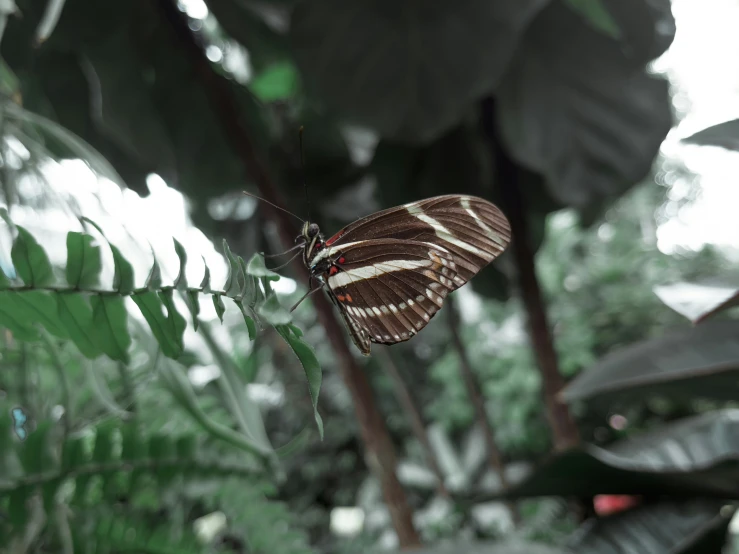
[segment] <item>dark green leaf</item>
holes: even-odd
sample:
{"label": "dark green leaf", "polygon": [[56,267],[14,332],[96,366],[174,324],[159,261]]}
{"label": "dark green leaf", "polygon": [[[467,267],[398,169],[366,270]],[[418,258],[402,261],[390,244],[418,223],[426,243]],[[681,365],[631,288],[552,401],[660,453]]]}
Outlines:
{"label": "dark green leaf", "polygon": [[298,86],[298,75],[295,67],[290,61],[285,61],[271,66],[259,74],[249,83],[249,87],[259,99],[266,102],[283,101],[290,99],[297,92]]}
{"label": "dark green leaf", "polygon": [[131,339],[128,329],[128,314],[123,297],[93,295],[90,300],[92,308],[92,327],[97,344],[111,359],[128,363],[129,359],[128,350],[131,344]]}
{"label": "dark green leaf", "polygon": [[8,518],[12,528],[19,529],[25,529],[29,518],[29,511],[27,503],[33,492],[33,488],[26,486],[20,486],[11,491],[9,495],[8,506]]}
{"label": "dark green leaf", "polygon": [[547,0],[529,0],[514,2],[492,2],[485,0],[464,0],[452,3],[441,0],[405,5],[401,11],[370,0],[358,0],[348,3],[337,0],[315,0],[298,4],[293,12],[290,27],[291,40],[306,88],[318,91],[325,102],[350,120],[378,131],[382,137],[417,143],[429,142],[456,124],[479,98],[494,91],[509,64],[523,30]]}
{"label": "dark green leaf", "polygon": [[65,294],[61,293],[56,296],[59,319],[66,329],[70,337],[83,355],[90,359],[95,359],[103,353],[96,343],[96,336],[93,329],[92,316],[92,310],[86,299],[80,294]]}
{"label": "dark green leaf", "polygon": [[260,13],[258,4],[249,2],[226,0],[209,0],[208,6],[227,33],[246,48],[250,54],[250,59],[258,71],[262,68],[279,61],[291,58],[286,37],[274,30]]}
{"label": "dark green leaf", "polygon": [[239,284],[239,277],[241,273],[241,267],[238,262],[238,261],[231,251],[227,243],[224,238],[223,243],[223,250],[229,265],[229,269],[228,276],[224,285],[224,291],[226,295],[231,297],[235,296],[242,287]]}
{"label": "dark green leaf", "polygon": [[292,320],[291,314],[281,305],[276,295],[272,294],[264,303],[260,304],[257,310],[260,317],[269,324],[274,326],[281,325],[288,325]]}
{"label": "dark green leaf", "polygon": [[619,513],[609,517],[592,520],[577,533],[569,545],[574,552],[615,553],[642,552],[648,544],[648,554],[687,554],[719,553],[724,544],[729,523],[735,510],[731,508],[725,511],[726,502],[699,499],[682,502],[664,502],[645,506]]}
{"label": "dark green leaf", "polygon": [[156,291],[162,288],[161,271],[158,262],[155,257],[152,267],[145,283],[146,288],[150,291]]}
{"label": "dark green leaf", "polygon": [[614,398],[624,402],[638,402],[655,394],[690,398],[703,397],[731,400],[738,398],[733,388],[739,379],[739,321],[725,320],[716,320],[697,327],[687,327],[661,337],[637,343],[611,353],[572,381],[561,393],[561,397],[568,402],[579,400],[597,401],[599,405],[607,406]]}
{"label": "dark green leaf", "polygon": [[24,314],[17,312],[15,308],[16,304],[14,301],[8,302],[9,295],[12,294],[7,291],[0,291],[0,326],[6,327],[9,330],[20,340],[29,341],[34,341],[39,338],[38,331],[34,325],[34,320],[24,316]]}
{"label": "dark green leaf", "polygon": [[177,239],[173,238],[175,250],[179,260],[179,271],[173,285],[177,290],[182,290],[187,288],[186,270],[187,258],[186,250]]}
{"label": "dark green leaf", "polygon": [[0,289],[4,289],[8,287],[10,284],[8,277],[3,270],[2,266],[0,266]]}
{"label": "dark green leaf", "polygon": [[199,298],[200,294],[199,290],[188,289],[186,292],[186,301],[192,317],[193,327],[196,332],[199,324],[198,318],[200,310]]}
{"label": "dark green leaf", "polygon": [[[113,289],[122,294],[128,294],[134,290],[134,275],[132,266],[117,247],[108,241],[114,261],[114,266]],[[81,219],[92,226],[107,240],[101,228],[98,224],[86,217],[82,217]]]}
{"label": "dark green leaf", "polygon": [[654,291],[664,304],[689,319],[694,324],[698,324],[715,315],[729,309],[739,306],[739,289],[733,285],[721,285],[705,283],[674,283],[676,284],[655,287]]}
{"label": "dark green leaf", "polygon": [[647,74],[643,67],[656,55],[657,27],[668,28],[674,25],[668,2],[660,14],[642,0],[622,0],[607,3],[627,40],[628,53],[623,45],[589,26],[562,2],[552,2],[540,13],[527,30],[519,52],[496,94],[497,120],[506,148],[517,162],[545,177],[549,193],[558,201],[569,206],[584,207],[625,191],[647,175],[661,144],[672,125],[672,109],[666,80]]}
{"label": "dark green leaf", "polygon": [[213,303],[218,317],[221,322],[223,322],[223,316],[225,312],[225,306],[222,299],[222,295],[217,293],[213,293],[212,296]]}
{"label": "dark green leaf", "polygon": [[174,298],[174,291],[171,289],[160,291],[159,296],[167,310],[168,314],[167,320],[170,334],[176,339],[177,345],[180,350],[184,350],[184,345],[183,338],[186,325],[186,320],[178,311],[175,305]]}
{"label": "dark green leaf", "polygon": [[90,235],[78,232],[68,232],[67,237],[67,254],[66,277],[68,284],[76,288],[88,290],[93,288],[99,284],[99,277],[102,270],[102,264],[100,247],[92,244],[95,239]]}
{"label": "dark green leaf", "polygon": [[594,28],[608,36],[617,39],[621,37],[621,32],[618,25],[602,0],[565,0],[565,2],[570,8],[581,15]]}
{"label": "dark green leaf", "polygon": [[113,287],[121,294],[130,294],[134,289],[134,274],[132,265],[128,261],[122,254],[118,248],[111,244],[110,245],[111,250],[114,260],[114,265],[115,269],[113,283]]}
{"label": "dark green leaf", "polygon": [[200,285],[200,287],[204,293],[210,293],[212,289],[210,283],[210,272],[209,268],[206,263],[203,257],[204,269],[204,275]]}
{"label": "dark green leaf", "polygon": [[168,180],[176,176],[176,158],[171,135],[151,94],[151,89],[134,50],[127,27],[123,24],[112,27],[108,33],[99,35],[93,46],[85,49],[85,59],[94,75],[97,93],[102,98],[95,122],[100,134],[115,142],[135,161]]}
{"label": "dark green leaf", "polygon": [[155,292],[149,291],[132,294],[132,299],[136,303],[147,322],[159,344],[165,356],[176,359],[182,354],[182,336],[178,337],[174,332],[174,327],[165,316],[162,309],[163,308],[162,299]]}
{"label": "dark green leaf", "polygon": [[17,225],[18,235],[12,245],[11,256],[13,263],[18,274],[26,285],[37,287],[42,287],[50,285],[55,281],[51,264],[46,253],[36,240],[27,230]]}
{"label": "dark green leaf", "polygon": [[322,419],[318,411],[318,400],[322,379],[322,371],[313,349],[298,336],[293,333],[289,326],[285,325],[279,325],[275,327],[278,332],[292,349],[300,361],[308,380],[310,395],[314,410],[314,415],[321,439],[323,439],[323,424]]}
{"label": "dark green leaf", "polygon": [[246,312],[247,308],[244,306],[243,301],[235,300],[234,301],[239,308],[242,313],[244,320],[248,330],[250,340],[255,340],[257,332],[256,325],[254,321],[250,315]]}
{"label": "dark green leaf", "polygon": [[606,448],[587,445],[555,455],[543,464],[532,474],[511,488],[505,496],[512,498],[547,496],[591,497],[598,494],[624,494],[629,495],[720,498],[739,498],[739,410],[726,409],[684,419],[631,438],[621,440]]}
{"label": "dark green leaf", "polygon": [[56,301],[56,296],[45,291],[25,291],[21,292],[7,291],[1,291],[0,296],[2,307],[0,311],[9,314],[24,327],[34,324],[40,324],[53,335],[60,338],[68,338],[64,324],[60,321]]}
{"label": "dark green leaf", "polygon": [[716,146],[735,151],[739,151],[739,119],[734,119],[704,129],[682,140],[688,143],[700,145]]}

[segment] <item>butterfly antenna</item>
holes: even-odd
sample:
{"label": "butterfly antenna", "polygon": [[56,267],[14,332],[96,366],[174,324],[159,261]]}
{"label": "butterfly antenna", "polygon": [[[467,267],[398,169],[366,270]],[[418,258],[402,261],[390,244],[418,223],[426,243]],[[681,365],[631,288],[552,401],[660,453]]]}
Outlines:
{"label": "butterfly antenna", "polygon": [[274,272],[283,268],[290,264],[295,258],[296,258],[303,253],[301,252],[297,252],[296,254],[291,257],[288,261],[276,267],[270,268],[268,268],[269,270]]}
{"label": "butterfly antenna", "polygon": [[282,211],[296,218],[304,223],[304,220],[295,214],[265,199],[252,194],[245,191],[242,191],[244,195],[251,197],[266,203],[277,209]]}
{"label": "butterfly antenna", "polygon": [[304,156],[303,137],[304,127],[301,125],[299,129],[299,142],[300,152],[301,172],[302,178],[304,185],[304,189],[308,213],[308,221],[311,221],[310,199],[309,199],[305,167]]}

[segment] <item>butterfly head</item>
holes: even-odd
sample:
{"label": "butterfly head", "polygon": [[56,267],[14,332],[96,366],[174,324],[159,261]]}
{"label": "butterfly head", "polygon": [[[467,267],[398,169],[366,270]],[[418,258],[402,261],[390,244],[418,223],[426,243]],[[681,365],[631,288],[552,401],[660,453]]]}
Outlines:
{"label": "butterfly head", "polygon": [[304,256],[307,263],[317,251],[323,247],[324,241],[318,225],[317,224],[306,221],[303,226],[301,233],[296,239],[296,242],[301,241],[305,244]]}

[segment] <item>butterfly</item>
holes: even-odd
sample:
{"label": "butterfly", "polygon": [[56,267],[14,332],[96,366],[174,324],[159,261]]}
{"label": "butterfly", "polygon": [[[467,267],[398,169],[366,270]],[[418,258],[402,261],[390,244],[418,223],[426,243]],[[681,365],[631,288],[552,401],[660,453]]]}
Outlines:
{"label": "butterfly", "polygon": [[13,420],[14,424],[14,431],[20,440],[25,440],[27,436],[27,432],[25,428],[25,425],[27,421],[27,417],[25,413],[22,408],[16,407],[11,410],[11,416]]}
{"label": "butterfly", "polygon": [[[352,340],[363,355],[370,355],[371,343],[391,345],[409,340],[425,327],[442,306],[447,295],[465,284],[479,271],[503,252],[511,240],[510,224],[499,208],[484,199],[465,195],[445,195],[430,198],[377,212],[358,220],[326,239],[317,224],[305,221],[294,248],[302,249],[303,262],[310,272],[309,291],[303,298],[320,289],[325,289],[336,306],[349,330]],[[312,288],[314,279],[319,286]]]}

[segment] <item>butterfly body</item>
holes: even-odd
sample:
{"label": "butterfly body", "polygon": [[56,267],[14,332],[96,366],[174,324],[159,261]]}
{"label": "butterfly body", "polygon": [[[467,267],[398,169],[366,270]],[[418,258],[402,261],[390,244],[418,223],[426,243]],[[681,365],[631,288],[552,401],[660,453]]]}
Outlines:
{"label": "butterfly body", "polygon": [[313,279],[318,280],[337,306],[355,344],[363,354],[369,355],[371,343],[392,344],[409,340],[425,326],[441,307],[448,293],[462,286],[481,269],[504,251],[510,240],[510,226],[502,212],[490,202],[473,196],[444,195],[388,209],[357,220],[326,240],[316,224],[306,222],[301,233],[295,240],[303,242],[303,260]]}

